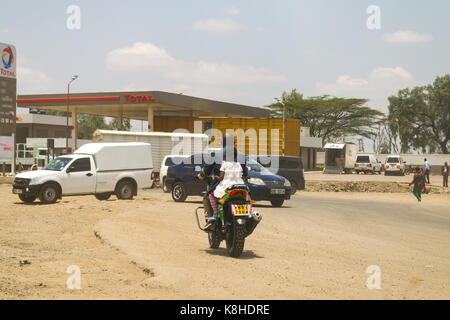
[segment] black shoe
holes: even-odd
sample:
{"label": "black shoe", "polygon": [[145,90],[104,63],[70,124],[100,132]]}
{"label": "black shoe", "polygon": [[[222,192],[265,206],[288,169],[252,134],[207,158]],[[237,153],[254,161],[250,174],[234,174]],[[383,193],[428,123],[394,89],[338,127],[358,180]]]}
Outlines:
{"label": "black shoe", "polygon": [[207,221],[203,229],[208,230],[208,229],[212,229],[213,225],[214,226],[217,219],[214,217],[209,217],[207,220]]}

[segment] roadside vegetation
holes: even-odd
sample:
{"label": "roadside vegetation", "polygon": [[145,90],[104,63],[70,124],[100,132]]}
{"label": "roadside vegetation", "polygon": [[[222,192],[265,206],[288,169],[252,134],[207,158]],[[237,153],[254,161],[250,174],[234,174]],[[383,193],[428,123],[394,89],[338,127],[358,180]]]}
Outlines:
{"label": "roadside vegetation", "polygon": [[413,151],[428,153],[450,153],[450,74],[436,78],[433,84],[400,90],[396,96],[390,96],[387,114],[367,106],[368,99],[342,98],[326,95],[306,98],[301,93],[294,89],[289,92],[283,92],[280,98],[275,98],[275,102],[267,106],[272,110],[272,117],[279,118],[283,117],[283,110],[286,118],[300,119],[303,126],[309,127],[311,136],[323,138],[324,143],[333,142],[345,136],[365,137],[373,141],[374,149],[377,153],[407,153]]}

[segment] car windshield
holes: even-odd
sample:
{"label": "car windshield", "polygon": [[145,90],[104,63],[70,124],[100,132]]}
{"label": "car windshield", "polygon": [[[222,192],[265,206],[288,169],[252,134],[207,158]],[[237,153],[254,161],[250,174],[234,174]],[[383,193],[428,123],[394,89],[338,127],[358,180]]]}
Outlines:
{"label": "car windshield", "polygon": [[72,159],[73,158],[65,157],[58,157],[47,164],[44,168],[44,170],[57,171],[62,171],[66,166]]}
{"label": "car windshield", "polygon": [[248,166],[249,171],[262,173],[265,174],[271,174],[271,172],[256,161],[252,159],[248,159],[246,162],[247,168]]}
{"label": "car windshield", "polygon": [[389,157],[387,161],[387,163],[399,163],[399,158],[393,157]]}

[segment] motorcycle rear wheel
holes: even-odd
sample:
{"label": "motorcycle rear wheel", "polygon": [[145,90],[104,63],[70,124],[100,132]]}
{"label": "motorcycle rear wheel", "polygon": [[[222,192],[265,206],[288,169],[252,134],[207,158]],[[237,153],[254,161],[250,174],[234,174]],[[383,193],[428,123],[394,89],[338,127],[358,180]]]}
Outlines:
{"label": "motorcycle rear wheel", "polygon": [[241,225],[235,222],[232,227],[227,236],[226,243],[227,250],[228,254],[232,257],[239,257],[242,253],[244,248],[246,233],[247,235],[245,225]]}

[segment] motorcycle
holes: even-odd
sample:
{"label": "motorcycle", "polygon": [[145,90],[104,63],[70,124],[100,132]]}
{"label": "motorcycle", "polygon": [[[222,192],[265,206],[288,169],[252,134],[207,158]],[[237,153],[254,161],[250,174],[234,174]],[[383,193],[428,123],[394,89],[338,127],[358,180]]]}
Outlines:
{"label": "motorcycle", "polygon": [[[199,229],[207,233],[210,248],[214,249],[218,248],[223,240],[225,240],[228,254],[232,257],[239,257],[243,251],[246,237],[252,234],[255,229],[262,219],[262,215],[258,212],[253,210],[253,205],[254,201],[249,200],[249,188],[245,185],[234,185],[227,189],[225,194],[218,202],[219,217],[212,226],[207,229],[202,228],[200,224],[199,214],[199,210],[203,208],[205,221],[214,214],[211,207],[208,196],[209,187],[203,199],[203,206],[195,208],[195,216]],[[209,186],[212,177],[202,177],[200,167],[196,168],[197,178],[207,180]]]}

